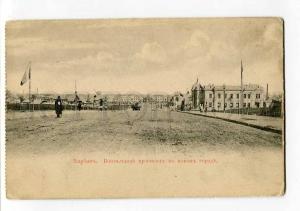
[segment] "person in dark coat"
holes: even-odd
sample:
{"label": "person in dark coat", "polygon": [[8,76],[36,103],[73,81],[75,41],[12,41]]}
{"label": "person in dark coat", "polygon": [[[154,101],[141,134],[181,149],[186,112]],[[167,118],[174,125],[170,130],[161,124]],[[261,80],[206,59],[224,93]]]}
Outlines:
{"label": "person in dark coat", "polygon": [[183,97],[183,100],[181,102],[181,111],[184,111],[185,109],[185,99]]}
{"label": "person in dark coat", "polygon": [[58,118],[62,116],[62,113],[63,107],[62,101],[59,95],[58,97],[55,101],[55,109],[57,117]]}
{"label": "person in dark coat", "polygon": [[104,102],[103,99],[100,99],[99,102],[100,107],[100,111],[102,111],[104,106]]}
{"label": "person in dark coat", "polygon": [[79,101],[77,107],[78,111],[81,111],[82,107],[82,101]]}

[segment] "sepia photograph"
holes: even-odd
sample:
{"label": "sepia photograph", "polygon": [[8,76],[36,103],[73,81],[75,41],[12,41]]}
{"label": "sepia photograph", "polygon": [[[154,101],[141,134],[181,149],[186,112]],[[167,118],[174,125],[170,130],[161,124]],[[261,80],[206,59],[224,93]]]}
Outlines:
{"label": "sepia photograph", "polygon": [[7,21],[5,29],[6,61],[6,197],[12,199],[62,199],[123,198],[269,196],[282,196],[285,191],[285,103],[284,80],[284,22],[280,17],[259,18],[177,18],[58,20],[29,20]]}

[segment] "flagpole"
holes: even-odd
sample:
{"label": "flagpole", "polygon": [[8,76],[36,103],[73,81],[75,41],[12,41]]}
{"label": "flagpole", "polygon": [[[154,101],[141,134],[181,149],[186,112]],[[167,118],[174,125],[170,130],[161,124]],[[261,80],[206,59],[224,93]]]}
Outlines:
{"label": "flagpole", "polygon": [[29,62],[29,74],[28,72],[29,80],[29,110],[30,112],[31,100],[31,62]]}
{"label": "flagpole", "polygon": [[243,64],[241,59],[241,94],[240,98],[241,96],[240,104],[241,112],[243,108],[243,100],[244,102],[243,97],[244,97],[243,94]]}
{"label": "flagpole", "polygon": [[[36,101],[40,102],[42,101],[38,101],[40,100],[38,88],[37,89],[37,99],[39,100]],[[37,105],[39,105],[38,108],[39,111],[40,109],[40,103]]]}
{"label": "flagpole", "polygon": [[77,84],[75,79],[75,104],[74,109],[76,112],[77,98]]}

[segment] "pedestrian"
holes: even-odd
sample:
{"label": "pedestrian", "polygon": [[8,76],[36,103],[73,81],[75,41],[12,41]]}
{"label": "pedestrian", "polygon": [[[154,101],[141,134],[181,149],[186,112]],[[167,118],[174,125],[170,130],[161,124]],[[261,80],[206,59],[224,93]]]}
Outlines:
{"label": "pedestrian", "polygon": [[93,105],[93,109],[94,109],[96,101],[96,97],[98,96],[94,95]]}
{"label": "pedestrian", "polygon": [[181,102],[181,109],[179,110],[184,111],[185,109],[185,99],[183,98]]}
{"label": "pedestrian", "polygon": [[102,98],[99,100],[100,111],[104,110],[103,109],[104,102]]}
{"label": "pedestrian", "polygon": [[78,103],[77,108],[79,112],[82,108],[82,101],[78,101]]}
{"label": "pedestrian", "polygon": [[63,107],[62,101],[59,95],[55,101],[55,109],[57,117],[58,118],[62,116],[62,113]]}

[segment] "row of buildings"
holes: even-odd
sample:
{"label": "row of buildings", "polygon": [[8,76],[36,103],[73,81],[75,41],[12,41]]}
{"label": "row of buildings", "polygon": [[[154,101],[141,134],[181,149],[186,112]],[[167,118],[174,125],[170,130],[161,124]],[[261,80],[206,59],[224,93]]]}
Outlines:
{"label": "row of buildings", "polygon": [[[120,94],[101,94],[100,92],[94,95],[86,94],[78,94],[78,98],[84,105],[93,107],[101,102],[101,101],[108,105],[131,105],[135,103],[151,102],[157,104],[158,107],[171,106],[175,109],[188,110],[213,111],[223,111],[232,109],[249,108],[259,108],[268,107],[272,101],[268,96],[268,86],[266,92],[262,86],[254,84],[244,84],[241,90],[241,86],[223,85],[216,85],[212,84],[204,85],[199,83],[197,78],[197,82],[193,84],[190,90],[183,94],[178,92],[169,95],[167,94]],[[54,104],[57,94],[40,94],[33,97],[32,96],[33,104]],[[28,103],[28,97],[21,95],[11,96],[7,100],[8,103]],[[76,104],[75,99],[76,98],[74,94],[65,94],[60,95],[64,103],[68,105],[72,105]]]}
{"label": "row of buildings", "polygon": [[[98,102],[102,100],[110,104],[129,104],[147,102],[160,103],[158,104],[167,105],[170,101],[173,95],[163,94],[155,94],[151,95],[139,94],[97,94],[93,95],[87,94],[62,94],[60,96],[63,102],[67,104],[73,104],[77,95],[80,101],[85,104],[93,104]],[[58,94],[40,94],[36,95],[32,95],[31,100],[33,104],[54,104],[56,98],[57,98]],[[28,103],[28,95],[14,95],[10,94],[6,99],[7,103]]]}

